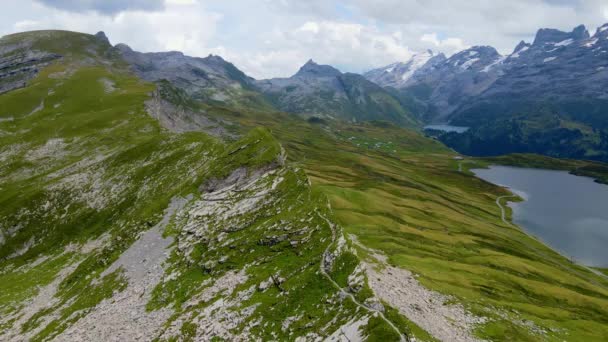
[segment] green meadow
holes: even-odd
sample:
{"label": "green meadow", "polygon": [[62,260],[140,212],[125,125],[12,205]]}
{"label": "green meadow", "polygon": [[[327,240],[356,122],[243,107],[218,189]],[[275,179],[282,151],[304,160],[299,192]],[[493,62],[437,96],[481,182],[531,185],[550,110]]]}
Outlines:
{"label": "green meadow", "polygon": [[[171,133],[146,113],[144,103],[157,86],[137,79],[111,51],[97,45],[88,35],[60,32],[57,40],[40,39],[33,46],[69,56],[43,70],[27,87],[0,96],[0,192],[0,227],[16,231],[0,247],[0,315],[10,315],[73,264],[74,268],[59,284],[54,305],[33,315],[22,328],[24,333],[38,329],[32,340],[40,341],[55,337],[101,301],[124,289],[127,282],[119,271],[100,276],[143,232],[156,224],[173,196],[201,196],[199,186],[210,179],[226,177],[239,167],[255,169],[275,162],[284,148],[287,156],[283,183],[271,193],[276,202],[251,215],[244,214],[238,218],[247,224],[243,230],[222,231],[235,222],[215,221],[209,239],[201,239],[189,254],[175,251],[168,259],[168,270],[180,275],[157,286],[146,309],[173,308],[177,317],[209,306],[187,307],[186,302],[209,285],[205,281],[248,267],[250,279],[237,287],[244,291],[277,274],[287,278],[264,292],[257,291],[239,306],[258,305],[257,311],[239,327],[252,324],[251,333],[265,340],[294,340],[296,333],[321,332],[325,337],[346,321],[369,314],[347,299],[338,303],[339,290],[348,286],[348,277],[362,260],[374,262],[365,250],[348,241],[348,250],[339,255],[327,279],[318,271],[324,251],[335,247],[328,219],[336,223],[347,238],[354,235],[361,244],[387,256],[389,265],[411,270],[423,286],[448,296],[474,314],[488,318],[473,332],[482,339],[516,341],[608,341],[608,279],[563,257],[515,225],[504,223],[496,200],[510,192],[473,176],[468,169],[497,164],[563,169],[606,182],[608,173],[606,164],[517,155],[494,158],[456,160],[457,153],[419,132],[382,122],[350,123],[323,118],[305,120],[287,113],[195,102],[174,93],[174,103],[219,121],[231,135],[217,139],[203,132]],[[431,336],[388,305],[384,316],[403,333],[431,342]],[[372,316],[364,328],[369,340],[397,340],[396,332],[383,320]],[[67,246],[89,242],[107,234],[110,244],[92,252],[64,252]],[[174,217],[166,233],[178,240],[183,238],[183,223]],[[187,322],[180,327],[183,340],[195,337],[197,326]],[[370,289],[365,286],[353,296],[360,302],[372,296]],[[288,317],[298,317],[291,330],[281,329],[280,322]],[[314,228],[306,239],[299,236],[305,219]],[[221,233],[230,234],[232,244],[216,244]],[[268,239],[283,234],[289,235],[291,241]],[[11,36],[5,39],[33,39],[37,36]],[[86,65],[77,62],[85,57],[94,60]],[[273,324],[253,325],[258,318]],[[224,260],[209,267],[208,260]]]}

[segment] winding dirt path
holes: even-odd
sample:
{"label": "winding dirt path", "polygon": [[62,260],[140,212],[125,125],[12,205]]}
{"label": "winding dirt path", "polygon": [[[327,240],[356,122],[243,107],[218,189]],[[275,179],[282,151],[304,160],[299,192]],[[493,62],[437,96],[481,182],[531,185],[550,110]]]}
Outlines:
{"label": "winding dirt path", "polygon": [[[410,342],[409,337],[403,333],[389,320],[385,317],[383,313],[375,309],[369,307],[362,304],[355,298],[353,294],[345,290],[331,278],[324,267],[324,263],[331,247],[336,240],[336,232],[335,225],[324,216],[320,215],[327,223],[331,229],[332,237],[332,241],[328,245],[325,250],[322,257],[320,264],[320,270],[324,277],[328,279],[336,289],[337,289],[343,294],[351,299],[354,304],[363,309],[371,313],[375,313],[385,321],[400,337],[400,342]],[[329,211],[332,211],[331,207],[328,202]]]}
{"label": "winding dirt path", "polygon": [[504,198],[510,198],[517,197],[517,195],[504,195],[506,196],[501,196],[496,199],[496,203],[499,208],[500,208],[501,212],[501,218],[504,223],[508,225],[513,226],[513,223],[510,222],[506,220],[506,211],[502,204],[499,202]]}

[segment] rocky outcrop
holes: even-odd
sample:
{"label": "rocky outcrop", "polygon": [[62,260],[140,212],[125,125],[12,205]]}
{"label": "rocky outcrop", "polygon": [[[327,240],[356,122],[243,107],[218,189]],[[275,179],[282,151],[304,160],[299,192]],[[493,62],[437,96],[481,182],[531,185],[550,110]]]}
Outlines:
{"label": "rocky outcrop", "polygon": [[11,45],[2,45],[0,52],[0,94],[8,92],[12,90],[22,88],[26,86],[28,81],[34,78],[42,68],[61,57],[60,55],[41,51],[31,50],[27,44],[19,43]]}
{"label": "rocky outcrop", "polygon": [[152,97],[145,102],[147,112],[161,124],[165,128],[173,132],[179,133],[195,131],[203,131],[213,136],[221,138],[228,137],[234,137],[223,126],[223,122],[211,120],[202,110],[191,108],[185,105],[171,102],[164,94],[163,89],[163,84],[159,88],[152,93]]}
{"label": "rocky outcrop", "polygon": [[255,101],[261,101],[252,90],[254,80],[230,63],[219,56],[212,55],[202,58],[187,56],[180,52],[175,51],[165,52],[143,53],[135,51],[125,44],[117,44],[114,48],[122,58],[130,64],[132,70],[139,76],[148,81],[155,82],[166,80],[176,87],[186,92],[188,96],[194,99],[206,101],[232,104],[263,105]]}

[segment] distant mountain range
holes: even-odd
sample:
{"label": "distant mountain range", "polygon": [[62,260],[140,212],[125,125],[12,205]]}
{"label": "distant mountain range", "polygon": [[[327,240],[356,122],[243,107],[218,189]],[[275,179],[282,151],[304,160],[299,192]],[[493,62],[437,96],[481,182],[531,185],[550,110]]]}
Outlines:
{"label": "distant mountain range", "polygon": [[190,96],[199,100],[258,107],[266,109],[270,107],[279,110],[303,115],[307,117],[314,116],[340,119],[350,121],[362,121],[383,120],[406,126],[420,125],[401,104],[399,100],[382,87],[357,74],[343,73],[329,65],[319,65],[310,59],[293,77],[262,80],[255,80],[219,56],[210,55],[204,58],[189,57],[180,52],[141,53],[133,50],[125,44],[119,44],[115,47],[136,73],[145,80],[152,81],[167,80],[174,86],[183,90]]}
{"label": "distant mountain range", "polygon": [[280,110],[300,114],[326,116],[348,120],[359,121],[384,120],[407,126],[415,125],[416,122],[401,105],[399,101],[386,90],[360,75],[352,73],[342,73],[331,66],[320,65],[310,59],[296,74],[288,78],[277,78],[255,82],[258,89]]}
{"label": "distant mountain range", "polygon": [[[308,117],[312,116],[350,121],[384,120],[403,126],[418,127],[432,123],[449,123],[470,128],[465,134],[436,134],[440,139],[460,152],[473,155],[494,155],[513,152],[532,152],[561,157],[608,160],[608,24],[601,27],[591,36],[583,25],[568,32],[551,29],[540,29],[532,43],[520,42],[511,54],[504,56],[491,46],[475,46],[448,57],[430,50],[414,55],[408,60],[372,70],[363,74],[343,73],[331,66],[318,64],[310,60],[292,77],[255,80],[221,57],[211,55],[205,58],[188,57],[179,52],[141,53],[119,43],[114,48],[140,77],[149,81],[166,80],[192,97],[204,101],[284,111]],[[42,56],[41,62],[53,56]]]}
{"label": "distant mountain range", "polygon": [[[549,137],[556,154],[576,153],[572,148],[601,143],[605,131],[584,122],[600,97],[603,73],[597,71],[603,30],[592,40],[579,30],[571,34],[543,30],[540,47],[523,43],[509,59],[501,56],[491,47],[476,47],[448,58],[428,52],[375,73],[392,85],[383,87],[361,76],[309,61],[293,77],[256,81],[220,57],[193,58],[179,52],[141,53],[121,44],[113,47],[105,35],[52,30],[17,33],[0,38],[0,341],[558,341],[604,341],[608,333],[608,268],[586,268],[517,228],[504,211],[501,200],[515,194],[463,171],[462,157],[439,142],[422,135],[422,124],[441,117],[472,126],[465,134],[442,134],[437,137],[462,150],[470,146],[486,148],[488,153],[512,149],[504,140],[535,147],[559,123],[561,135]],[[608,183],[608,164],[559,160],[530,154],[466,160],[468,167],[490,163],[566,170]],[[590,104],[573,108],[577,120],[555,112],[562,100],[579,96]],[[508,116],[509,110],[517,101],[531,101],[533,96],[544,106]],[[489,103],[487,109],[475,111],[479,98]],[[591,141],[572,132],[602,137]],[[543,89],[549,89],[560,96],[548,98]],[[567,58],[578,63],[556,67]],[[527,58],[529,65],[515,66]]]}
{"label": "distant mountain range", "polygon": [[393,65],[365,73],[366,78],[388,89],[401,100],[402,105],[418,115],[422,121],[429,123],[449,123],[472,128],[464,134],[453,133],[441,136],[442,140],[461,152],[476,155],[491,155],[513,152],[533,152],[562,157],[608,160],[608,24],[599,28],[592,37],[583,25],[568,32],[551,29],[540,29],[532,44],[520,42],[510,55],[502,56],[492,47],[476,46],[444,59],[439,57],[427,60],[425,64],[418,64],[416,55],[411,61],[398,65],[413,65],[409,68],[394,68]]}

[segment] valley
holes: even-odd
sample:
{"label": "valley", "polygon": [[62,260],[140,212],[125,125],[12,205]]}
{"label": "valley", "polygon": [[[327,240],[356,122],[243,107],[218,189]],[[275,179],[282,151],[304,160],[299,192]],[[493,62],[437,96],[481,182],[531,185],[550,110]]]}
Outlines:
{"label": "valley", "polygon": [[424,119],[401,106],[402,98],[362,77],[310,62],[290,79],[252,80],[220,57],[194,58],[177,53],[142,54],[122,45],[111,46],[104,34],[91,35],[65,31],[35,31],[6,36],[0,40],[0,62],[13,68],[18,55],[33,53],[57,57],[9,78],[10,89],[0,97],[0,339],[12,341],[89,340],[102,337],[130,340],[179,341],[323,341],[363,340],[372,341],[514,341],[605,341],[608,337],[608,279],[556,252],[520,228],[506,203],[512,192],[476,177],[471,170],[496,164],[564,170],[607,182],[608,172],[605,163],[518,154],[488,158],[464,157],[421,131]]}

